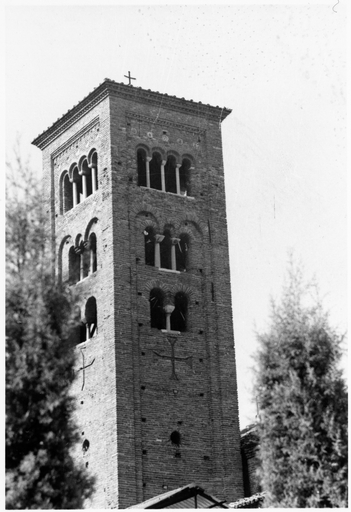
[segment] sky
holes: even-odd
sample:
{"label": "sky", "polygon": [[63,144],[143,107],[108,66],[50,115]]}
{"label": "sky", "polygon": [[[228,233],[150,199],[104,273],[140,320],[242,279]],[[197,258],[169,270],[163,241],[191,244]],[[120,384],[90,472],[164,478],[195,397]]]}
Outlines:
{"label": "sky", "polygon": [[[307,280],[315,276],[332,325],[342,334],[347,330],[347,264],[346,99],[346,1],[256,2],[207,5],[189,3],[181,5],[143,4],[71,5],[67,3],[7,5],[6,9],[5,32],[5,72],[6,158],[11,161],[16,140],[20,139],[21,153],[40,174],[42,165],[40,150],[31,145],[31,141],[82,99],[106,78],[125,83],[128,70],[135,77],[134,86],[232,109],[232,113],[222,122],[222,129],[231,273],[231,283],[241,429],[255,421],[256,407],[252,390],[254,359],[258,346],[256,333],[269,329],[271,298],[279,301],[291,250],[302,266]],[[346,355],[342,364],[346,369]]]}

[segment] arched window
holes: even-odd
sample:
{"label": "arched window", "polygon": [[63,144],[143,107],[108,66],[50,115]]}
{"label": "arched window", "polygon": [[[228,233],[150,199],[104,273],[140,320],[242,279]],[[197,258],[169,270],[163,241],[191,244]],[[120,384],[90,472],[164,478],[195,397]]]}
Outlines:
{"label": "arched window", "polygon": [[82,177],[79,173],[78,171],[78,167],[75,165],[72,172],[73,184],[73,206],[75,206],[81,202],[83,198],[82,181]]}
{"label": "arched window", "polygon": [[89,167],[91,167],[92,187],[92,193],[94,193],[97,189],[98,191],[98,155],[96,151],[95,151],[91,154],[90,159],[91,163],[90,163]]}
{"label": "arched window", "polygon": [[153,227],[149,226],[144,231],[144,235],[145,257],[145,264],[147,265],[154,266],[155,264],[155,232]]}
{"label": "arched window", "polygon": [[81,319],[81,311],[79,306],[75,304],[73,312],[73,321],[70,329],[69,336],[69,340],[72,345],[75,345],[85,341],[86,337],[85,331],[85,327]]}
{"label": "arched window", "polygon": [[188,300],[187,295],[183,292],[177,292],[174,298],[174,309],[171,315],[171,330],[179,331],[182,332],[186,331],[187,325],[187,320]]}
{"label": "arched window", "polygon": [[161,167],[162,159],[161,155],[157,152],[153,152],[152,158],[149,164],[150,174],[150,187],[155,189],[162,190],[161,171]]}
{"label": "arched window", "polygon": [[169,230],[165,230],[163,234],[164,234],[164,238],[162,242],[160,244],[160,254],[161,268],[168,269],[172,269],[172,256],[171,258],[172,245],[171,234]]}
{"label": "arched window", "polygon": [[96,301],[95,297],[90,297],[87,301],[85,308],[86,335],[86,339],[90,339],[91,338],[95,335],[97,334],[97,326],[98,328],[97,319],[97,308]]}
{"label": "arched window", "polygon": [[88,164],[88,160],[85,158],[81,164],[82,182],[82,187],[83,199],[84,199],[92,194],[92,180],[91,169]]}
{"label": "arched window", "polygon": [[91,233],[89,237],[89,266],[89,272],[90,274],[96,272],[97,268],[97,242],[95,233]]}
{"label": "arched window", "polygon": [[176,176],[176,161],[175,156],[172,155],[168,156],[167,161],[165,165],[165,177],[166,191],[168,192],[177,193]]}
{"label": "arched window", "polygon": [[76,251],[74,246],[72,246],[69,251],[69,284],[73,284],[77,283],[80,279],[80,256]]}
{"label": "arched window", "polygon": [[147,186],[146,173],[146,152],[144,149],[140,148],[137,151],[137,162],[138,182],[138,186]]}
{"label": "arched window", "polygon": [[88,248],[88,244],[86,242],[83,244],[81,244],[80,252],[80,256],[81,262],[80,260],[81,268],[81,279],[88,277],[90,270],[90,252]]}
{"label": "arched window", "polygon": [[163,291],[157,288],[155,288],[150,291],[150,295],[149,299],[150,303],[150,323],[152,328],[165,329],[166,323],[166,319],[164,309],[164,295]]}
{"label": "arched window", "polygon": [[62,197],[61,195],[62,201],[62,209],[61,213],[65,213],[71,209],[73,208],[73,194],[72,183],[70,182],[68,173],[66,172],[62,180],[61,185],[62,189],[61,190]]}
{"label": "arched window", "polygon": [[179,170],[180,190],[180,194],[186,196],[186,195],[190,195],[190,170],[192,165],[190,160],[188,158],[184,158],[182,161],[182,165]]}
{"label": "arched window", "polygon": [[186,234],[181,234],[180,239],[176,246],[176,270],[183,272],[187,270],[188,266],[189,239],[189,236]]}

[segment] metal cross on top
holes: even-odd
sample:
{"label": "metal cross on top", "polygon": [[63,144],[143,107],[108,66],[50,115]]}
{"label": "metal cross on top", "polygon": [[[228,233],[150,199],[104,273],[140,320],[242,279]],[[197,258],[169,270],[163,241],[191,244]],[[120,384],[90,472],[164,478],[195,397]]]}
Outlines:
{"label": "metal cross on top", "polygon": [[136,78],[131,77],[130,72],[131,71],[128,71],[128,75],[125,75],[123,76],[129,79],[129,84],[127,85],[132,86],[131,81],[132,80],[136,80]]}
{"label": "metal cross on top", "polygon": [[169,342],[171,345],[171,355],[169,356],[164,355],[160,354],[155,351],[153,351],[157,356],[162,358],[170,360],[172,364],[172,373],[170,379],[175,380],[179,380],[176,374],[175,367],[175,361],[184,362],[190,366],[191,369],[192,367],[192,356],[184,357],[176,357],[175,354],[175,350],[174,346],[176,342],[176,339],[172,338],[167,338]]}

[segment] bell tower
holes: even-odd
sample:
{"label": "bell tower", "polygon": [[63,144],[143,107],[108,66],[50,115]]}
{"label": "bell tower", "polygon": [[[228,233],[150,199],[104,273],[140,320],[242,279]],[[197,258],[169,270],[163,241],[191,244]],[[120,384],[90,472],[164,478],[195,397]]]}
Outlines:
{"label": "bell tower", "polygon": [[57,279],[71,286],[79,296],[79,318],[82,326],[76,332],[78,363],[74,392],[77,398],[77,420],[81,430],[81,443],[76,455],[98,480],[90,508],[126,508],[162,493],[194,482],[218,498],[230,502],[243,497],[243,490],[232,312],[221,135],[221,123],[231,111],[122,84],[107,79],[32,142],[43,151],[45,201],[56,257]]}

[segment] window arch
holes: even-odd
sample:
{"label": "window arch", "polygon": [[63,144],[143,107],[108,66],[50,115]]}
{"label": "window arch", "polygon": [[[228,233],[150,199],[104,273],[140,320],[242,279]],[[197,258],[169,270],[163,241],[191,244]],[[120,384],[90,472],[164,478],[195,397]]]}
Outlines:
{"label": "window arch", "polygon": [[161,154],[157,152],[153,152],[151,161],[149,162],[150,178],[150,187],[155,189],[162,190],[161,169],[162,159]]}
{"label": "window arch", "polygon": [[69,257],[69,284],[73,284],[77,283],[80,279],[80,256],[77,252],[75,247],[71,246],[68,257]]}
{"label": "window arch", "polygon": [[83,158],[80,164],[80,173],[82,176],[82,199],[84,199],[92,194],[92,182],[91,169],[88,163],[87,157],[83,157]]}
{"label": "window arch", "polygon": [[161,268],[168,269],[172,269],[172,243],[171,234],[170,230],[166,229],[163,234],[164,235],[164,239],[163,240],[160,244],[160,256]]}
{"label": "window arch", "polygon": [[150,302],[150,324],[152,328],[165,329],[166,325],[166,318],[164,308],[164,293],[161,289],[157,288],[153,288],[150,292],[149,300]]}
{"label": "window arch", "polygon": [[186,331],[187,327],[187,322],[188,300],[187,295],[183,292],[176,292],[174,299],[174,309],[171,315],[171,330],[179,331],[182,332]]}
{"label": "window arch", "polygon": [[144,236],[145,258],[145,264],[147,265],[154,266],[155,264],[155,232],[154,227],[150,226],[144,229]]}
{"label": "window arch", "polygon": [[72,167],[72,171],[73,191],[73,205],[74,207],[81,202],[83,194],[82,187],[82,178],[78,171],[78,167],[75,163]]}
{"label": "window arch", "polygon": [[180,191],[180,195],[181,195],[185,196],[190,195],[190,172],[192,165],[192,164],[189,158],[183,158],[181,167],[180,167],[179,171]]}
{"label": "window arch", "polygon": [[85,315],[86,335],[86,339],[89,339],[93,337],[97,334],[98,325],[97,320],[97,310],[96,299],[92,296],[87,300],[85,308]]}
{"label": "window arch", "polygon": [[146,169],[147,164],[146,157],[146,152],[144,149],[140,148],[137,151],[137,162],[138,182],[138,186],[147,186]]}
{"label": "window arch", "polygon": [[98,156],[97,151],[93,149],[90,153],[89,158],[90,162],[89,166],[91,169],[92,191],[92,194],[98,190]]}
{"label": "window arch", "polygon": [[65,213],[73,208],[73,194],[72,183],[70,182],[69,175],[66,170],[61,178],[60,187],[60,212],[61,214]]}
{"label": "window arch", "polygon": [[190,239],[188,234],[181,234],[179,240],[179,241],[176,246],[176,270],[183,272],[187,270],[188,268],[188,263],[189,243]]}
{"label": "window arch", "polygon": [[174,155],[169,155],[166,162],[165,167],[165,179],[166,191],[168,192],[177,193],[176,172],[176,159]]}

